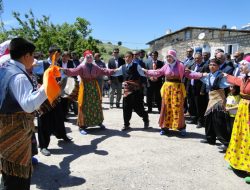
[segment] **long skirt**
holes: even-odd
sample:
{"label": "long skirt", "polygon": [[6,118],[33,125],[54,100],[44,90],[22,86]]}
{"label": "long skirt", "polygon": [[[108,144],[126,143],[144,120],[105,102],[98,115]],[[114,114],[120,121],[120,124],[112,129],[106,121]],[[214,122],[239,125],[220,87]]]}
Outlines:
{"label": "long skirt", "polygon": [[250,100],[242,99],[241,98],[239,105],[237,113],[235,119],[231,138],[230,143],[225,156],[225,160],[227,160],[233,168],[244,171],[249,172],[250,172],[250,115],[249,111],[250,105]]}
{"label": "long skirt", "polygon": [[102,124],[103,120],[104,120],[101,102],[101,98],[102,98],[100,90],[98,85],[97,80],[85,80],[81,82],[79,92],[79,98],[81,98],[81,101],[77,100],[79,101],[78,125],[81,127],[86,126],[84,127],[94,126]]}
{"label": "long skirt", "polygon": [[185,128],[184,113],[184,98],[186,97],[186,93],[185,88],[183,83],[177,82],[170,82],[166,81],[163,85],[161,89],[162,103],[161,111],[160,115],[159,124],[161,128],[166,128],[174,130],[180,130],[184,128]]}

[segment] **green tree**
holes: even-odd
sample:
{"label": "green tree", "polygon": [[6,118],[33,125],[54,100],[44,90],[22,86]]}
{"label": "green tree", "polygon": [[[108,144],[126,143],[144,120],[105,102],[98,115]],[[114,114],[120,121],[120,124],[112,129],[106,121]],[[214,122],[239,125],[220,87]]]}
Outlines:
{"label": "green tree", "polygon": [[18,27],[14,28],[4,32],[0,32],[0,40],[3,41],[7,39],[10,39],[17,36],[21,36],[32,41],[37,46],[36,50],[45,53],[47,53],[50,46],[54,44],[58,45],[62,50],[75,51],[80,54],[86,49],[90,49],[96,52],[99,52],[96,41],[93,37],[89,36],[92,31],[93,30],[89,28],[91,23],[83,18],[78,17],[73,24],[65,23],[56,25],[50,22],[50,17],[44,15],[40,18],[36,18],[31,10],[22,17],[19,12],[13,12],[13,16],[18,22]]}
{"label": "green tree", "polygon": [[119,40],[117,44],[119,45],[117,46],[119,46],[123,45],[122,44],[121,40],[120,42]]}

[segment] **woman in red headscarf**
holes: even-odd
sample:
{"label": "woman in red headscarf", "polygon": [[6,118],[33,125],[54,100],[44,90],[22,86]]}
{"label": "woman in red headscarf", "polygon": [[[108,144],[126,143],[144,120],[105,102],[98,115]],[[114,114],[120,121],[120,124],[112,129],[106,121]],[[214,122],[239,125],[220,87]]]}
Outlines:
{"label": "woman in red headscarf", "polygon": [[101,68],[93,62],[93,54],[91,50],[86,50],[83,54],[84,59],[82,63],[76,68],[70,69],[63,69],[65,74],[69,76],[75,76],[79,75],[81,77],[81,81],[79,90],[78,101],[78,123],[79,129],[81,134],[87,134],[85,128],[92,126],[100,126],[100,128],[105,129],[105,126],[102,124],[104,119],[103,114],[101,103],[101,99],[102,97],[100,88],[97,81],[97,77],[104,75],[110,75],[114,74],[115,70],[111,69]]}

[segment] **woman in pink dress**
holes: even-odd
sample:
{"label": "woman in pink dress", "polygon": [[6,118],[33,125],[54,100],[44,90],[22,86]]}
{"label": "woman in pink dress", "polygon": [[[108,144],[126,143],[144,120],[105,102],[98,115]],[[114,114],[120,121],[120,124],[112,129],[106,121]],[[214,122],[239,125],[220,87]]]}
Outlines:
{"label": "woman in pink dress", "polygon": [[86,50],[83,55],[84,55],[84,59],[82,63],[76,68],[70,69],[63,69],[65,74],[69,76],[75,76],[79,75],[81,79],[78,98],[78,123],[79,129],[81,134],[86,134],[88,133],[84,130],[88,127],[93,126],[100,126],[101,129],[105,129],[105,126],[102,124],[104,119],[103,114],[101,103],[102,95],[97,80],[98,77],[104,75],[110,76],[115,73],[115,69],[111,69],[101,68],[93,62],[93,54],[91,50]]}
{"label": "woman in pink dress", "polygon": [[203,75],[200,73],[194,73],[186,72],[183,64],[177,59],[175,50],[169,50],[166,57],[167,61],[164,66],[160,69],[156,70],[149,70],[143,69],[146,75],[150,77],[159,77],[164,75],[166,79],[161,89],[162,103],[161,111],[160,113],[159,124],[161,128],[160,135],[164,135],[169,132],[169,129],[176,130],[180,131],[182,136],[186,136],[186,125],[184,119],[184,109],[183,111],[184,103],[184,98],[186,97],[186,93],[184,85],[182,82],[182,78],[185,77],[197,79]]}

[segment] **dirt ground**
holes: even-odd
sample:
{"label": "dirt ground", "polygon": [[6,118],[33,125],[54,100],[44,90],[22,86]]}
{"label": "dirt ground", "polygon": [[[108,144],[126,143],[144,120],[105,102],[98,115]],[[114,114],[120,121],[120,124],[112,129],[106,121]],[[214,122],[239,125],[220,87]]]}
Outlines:
{"label": "dirt ground", "polygon": [[51,136],[51,142],[49,148],[51,155],[47,157],[40,154],[36,156],[39,160],[39,164],[35,166],[31,184],[31,190],[39,189],[54,190],[64,189],[81,190],[128,190],[132,189],[139,190],[172,190],[176,189],[189,190],[233,190],[237,189],[244,190],[250,189],[250,185],[246,184],[242,176],[238,176],[232,171],[228,169],[228,165],[224,158],[224,154],[219,152],[218,147],[200,143],[200,140],[204,138],[204,128],[198,129],[193,125],[187,125],[188,136],[182,138],[178,132],[173,132],[166,136],[159,136],[158,120],[159,114],[155,113],[149,115],[151,128],[147,130],[143,129],[143,120],[134,113],[131,120],[131,124],[132,130],[127,132],[120,131],[123,125],[122,109],[109,109],[108,99],[104,97],[104,111],[106,130],[101,130],[98,128],[92,128],[88,130],[89,134],[85,136],[80,134],[76,125],[75,126],[76,118],[71,112],[70,121],[66,125],[69,136],[73,137],[73,143],[66,143]]}

